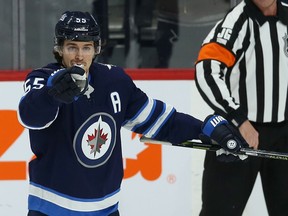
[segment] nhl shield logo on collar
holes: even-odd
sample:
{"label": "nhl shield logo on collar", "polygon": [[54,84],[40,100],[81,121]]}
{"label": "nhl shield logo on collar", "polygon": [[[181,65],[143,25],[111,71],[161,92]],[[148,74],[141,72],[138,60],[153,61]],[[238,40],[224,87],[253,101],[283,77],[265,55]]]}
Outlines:
{"label": "nhl shield logo on collar", "polygon": [[106,113],[96,113],[86,120],[78,130],[74,138],[73,145],[75,153],[79,162],[85,167],[89,168],[93,168],[98,167],[106,163],[110,157],[115,146],[116,140],[116,125],[115,121],[112,116]]}

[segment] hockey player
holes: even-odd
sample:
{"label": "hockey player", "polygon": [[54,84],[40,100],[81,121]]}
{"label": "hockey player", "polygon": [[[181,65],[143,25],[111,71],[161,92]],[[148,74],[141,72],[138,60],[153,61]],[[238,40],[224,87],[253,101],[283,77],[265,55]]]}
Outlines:
{"label": "hockey player", "polygon": [[[92,62],[100,52],[101,47],[100,30],[98,24],[90,14],[76,11],[67,11],[62,15],[55,28],[55,40],[54,53],[57,63],[52,63],[42,68],[36,69],[29,73],[25,81],[24,88],[25,94],[19,104],[19,120],[29,131],[31,148],[37,157],[29,163],[30,182],[28,206],[30,216],[38,216],[42,215],[59,216],[73,215],[82,216],[111,216],[119,215],[118,206],[120,187],[123,175],[120,130],[122,126],[132,131],[160,140],[165,140],[176,143],[195,138],[201,133],[201,121],[191,116],[176,111],[173,107],[158,100],[150,98],[135,85],[128,75],[119,67]],[[218,117],[211,116],[205,121],[203,133],[225,147],[226,140],[231,138],[237,141],[237,147],[241,147],[241,143],[229,128],[226,121]]]}

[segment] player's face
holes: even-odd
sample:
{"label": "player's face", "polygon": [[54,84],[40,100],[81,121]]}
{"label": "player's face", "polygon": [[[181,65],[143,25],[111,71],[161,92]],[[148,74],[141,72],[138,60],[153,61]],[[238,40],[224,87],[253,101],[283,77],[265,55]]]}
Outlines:
{"label": "player's face", "polygon": [[63,58],[62,62],[64,66],[68,68],[76,65],[82,67],[86,72],[88,74],[90,66],[92,63],[95,53],[94,43],[93,41],[85,42],[79,41],[65,40],[60,55],[62,54],[62,58]]}

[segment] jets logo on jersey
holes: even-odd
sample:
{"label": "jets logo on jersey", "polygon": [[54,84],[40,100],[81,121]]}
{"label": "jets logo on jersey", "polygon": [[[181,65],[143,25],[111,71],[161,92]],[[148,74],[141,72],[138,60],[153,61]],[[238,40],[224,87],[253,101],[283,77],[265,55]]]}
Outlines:
{"label": "jets logo on jersey", "polygon": [[105,145],[107,140],[108,140],[107,135],[108,137],[108,133],[103,133],[103,128],[100,129],[101,126],[99,122],[97,130],[95,128],[94,134],[90,135],[88,135],[88,139],[87,142],[90,147],[91,147],[90,156],[91,154],[95,157],[93,158],[96,158],[96,152],[97,154],[101,154],[101,151],[102,145]]}
{"label": "jets logo on jersey", "polygon": [[75,135],[73,144],[75,153],[79,162],[84,166],[88,168],[94,168],[105,164],[110,157],[114,148],[116,140],[116,124],[112,116],[106,113],[98,113],[93,115],[87,120],[83,124],[79,129]]}
{"label": "jets logo on jersey", "polygon": [[287,57],[288,57],[288,36],[286,33],[284,37],[283,36],[284,44],[284,52]]}

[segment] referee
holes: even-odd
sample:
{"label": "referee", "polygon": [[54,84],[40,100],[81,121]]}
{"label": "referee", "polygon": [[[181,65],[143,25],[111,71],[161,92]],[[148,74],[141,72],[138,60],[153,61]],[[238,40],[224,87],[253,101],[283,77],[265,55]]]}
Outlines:
{"label": "referee", "polygon": [[[216,113],[224,116],[237,128],[248,143],[251,148],[283,152],[288,152],[288,5],[286,0],[244,0],[235,7],[229,11],[223,19],[218,22],[205,39],[200,50],[196,66],[196,85],[203,98]],[[281,216],[288,215],[288,162],[280,160],[253,158],[233,163],[220,162],[215,154],[207,151],[204,164],[202,192],[202,205],[201,216],[237,216],[242,214],[252,190],[258,173],[260,173],[266,205],[270,216]]]}

